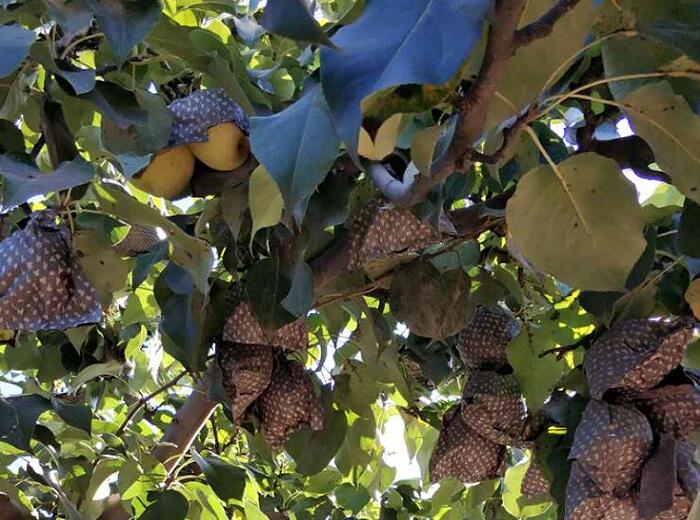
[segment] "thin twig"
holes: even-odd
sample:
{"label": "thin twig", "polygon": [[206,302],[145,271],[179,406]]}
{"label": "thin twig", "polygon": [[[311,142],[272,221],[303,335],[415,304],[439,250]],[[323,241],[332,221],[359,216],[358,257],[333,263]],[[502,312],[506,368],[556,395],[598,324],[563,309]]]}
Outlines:
{"label": "thin twig", "polygon": [[117,436],[122,435],[130,422],[139,410],[149,402],[153,398],[172,387],[178,384],[179,381],[185,376],[189,374],[189,370],[184,370],[172,380],[146,396],[140,399],[129,412],[123,422],[118,429],[116,433]]}

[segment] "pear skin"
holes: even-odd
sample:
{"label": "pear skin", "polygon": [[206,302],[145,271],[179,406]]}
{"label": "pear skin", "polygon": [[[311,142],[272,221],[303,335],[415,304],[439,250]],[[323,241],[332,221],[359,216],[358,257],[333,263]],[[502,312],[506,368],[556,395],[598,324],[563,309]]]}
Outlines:
{"label": "pear skin", "polygon": [[172,200],[182,193],[187,187],[194,173],[195,158],[188,146],[180,145],[157,154],[151,163],[139,174],[130,180],[138,188],[150,194]]}
{"label": "pear skin", "polygon": [[207,130],[208,141],[190,143],[189,147],[197,158],[203,163],[214,170],[225,171],[236,169],[246,161],[250,152],[249,140],[242,131],[231,121],[213,126]]}

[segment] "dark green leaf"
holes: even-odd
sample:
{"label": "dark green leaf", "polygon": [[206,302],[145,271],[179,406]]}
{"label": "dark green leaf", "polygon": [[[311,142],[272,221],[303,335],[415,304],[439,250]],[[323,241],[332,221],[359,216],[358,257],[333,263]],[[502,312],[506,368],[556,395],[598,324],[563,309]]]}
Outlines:
{"label": "dark green leaf", "polygon": [[670,84],[666,82],[656,82],[639,88],[624,98],[625,106],[628,112],[634,131],[644,139],[652,147],[657,164],[672,178],[674,185],[687,197],[700,204],[700,156],[697,151],[700,147],[700,119],[682,96],[676,95]]}
{"label": "dark green leaf", "polygon": [[[344,412],[333,407],[332,396],[328,391],[324,390],[323,397],[325,416],[325,428],[320,431],[313,431],[306,426],[292,436],[285,446],[287,451],[296,463],[296,471],[304,475],[314,475],[325,469],[336,454],[344,441],[347,429],[347,419]],[[312,445],[314,449],[309,449]]]}
{"label": "dark green leaf", "polygon": [[62,106],[58,103],[46,99],[41,105],[40,116],[40,125],[43,133],[50,159],[52,165],[57,166],[66,161],[73,161],[78,155],[78,151],[75,143],[75,139],[69,129],[65,119]]}
{"label": "dark green leaf", "polygon": [[483,22],[492,2],[484,0],[458,0],[450,2],[438,2],[430,0],[415,0],[408,3],[400,0],[369,1],[358,21],[339,30],[332,40],[339,50],[324,48],[321,52],[321,65],[323,90],[341,137],[350,151],[356,152],[362,115],[360,103],[365,97],[379,90],[402,84],[441,84],[450,79],[464,62],[481,36]]}
{"label": "dark green leaf", "polygon": [[246,484],[246,473],[244,469],[226,462],[218,457],[212,456],[204,458],[196,450],[192,450],[192,455],[195,461],[205,474],[208,483],[220,499],[226,501],[233,499],[241,500]]}
{"label": "dark green leaf", "polygon": [[125,89],[114,83],[100,81],[96,83],[94,90],[80,96],[80,98],[89,101],[119,128],[126,128],[132,125],[144,125],[147,121],[147,112],[140,107],[133,92]]}
{"label": "dark green leaf", "polygon": [[304,262],[300,262],[293,270],[290,291],[281,302],[283,307],[295,316],[301,316],[306,314],[313,304],[314,290],[314,276],[310,266]]}
{"label": "dark green leaf", "polygon": [[34,165],[27,162],[23,162],[16,158],[8,155],[0,155],[0,176],[3,180],[2,189],[2,202],[1,207],[5,209],[13,207],[26,201],[35,196],[48,193],[71,188],[89,182],[94,177],[94,171],[92,165],[79,158],[73,161],[62,163],[57,170],[49,174],[43,173]]}
{"label": "dark green leaf", "polygon": [[133,47],[140,42],[151,32],[161,15],[161,3],[157,0],[88,0],[88,4],[93,11],[99,26],[105,35],[110,44],[114,54],[120,64],[124,62],[129,55]]}
{"label": "dark green leaf", "polygon": [[272,116],[261,118],[251,118],[251,145],[254,153],[278,184],[288,210],[292,211],[297,220],[301,222],[309,198],[316,188],[324,179],[337,154],[339,142],[323,93],[319,85],[315,85],[297,102],[285,110]]}
{"label": "dark green leaf", "polygon": [[2,119],[0,121],[0,153],[4,153],[8,152],[15,155],[22,155],[25,151],[24,137],[21,131],[10,121]]}
{"label": "dark green leaf", "polygon": [[179,492],[172,490],[166,490],[158,496],[155,502],[149,506],[139,518],[142,520],[186,520],[189,505],[187,499]]}
{"label": "dark green leaf", "polygon": [[32,394],[13,397],[4,400],[0,399],[0,441],[6,442],[20,449],[31,451],[30,444],[38,418],[42,413],[51,408],[50,401],[40,395]]}
{"label": "dark green leaf", "polygon": [[70,89],[65,89],[72,94],[79,95],[90,92],[95,87],[96,81],[96,72],[92,69],[80,69],[68,63],[63,62],[60,66],[54,59],[50,45],[48,41],[38,41],[31,47],[31,57],[38,62],[48,71],[58,76],[64,80],[70,85]]}
{"label": "dark green leaf", "polygon": [[640,28],[640,32],[653,38],[671,47],[686,55],[693,60],[700,63],[700,23],[696,22],[687,23],[674,20],[659,20],[649,26]]}
{"label": "dark green leaf", "polygon": [[47,11],[51,17],[61,28],[65,36],[69,38],[82,31],[87,29],[93,18],[93,14],[88,5],[86,0],[71,0],[68,2],[60,2],[49,0],[44,0]]}
{"label": "dark green leaf", "polygon": [[25,59],[34,40],[35,36],[34,32],[26,29],[19,25],[15,24],[11,25],[0,25],[0,79],[9,75],[17,69]]}
{"label": "dark green leaf", "polygon": [[[134,125],[124,128],[118,126],[109,119],[103,121],[101,127],[103,144],[111,152],[122,157],[126,154],[141,158],[149,154],[158,152],[167,146],[171,132],[172,116],[162,98],[149,92],[136,92],[136,96],[140,106],[147,114],[147,120],[145,124]],[[132,175],[138,171],[131,168],[129,174],[133,171]]]}
{"label": "dark green leaf", "polygon": [[[204,368],[208,345],[203,337],[203,329],[206,316],[206,309],[203,295],[196,289],[188,272],[171,261],[157,279],[154,289],[154,293],[162,314],[161,325],[163,332],[163,344],[166,351],[191,370],[200,370]],[[185,288],[191,289],[188,293]]]}
{"label": "dark green leaf", "polygon": [[335,494],[338,505],[345,509],[351,510],[354,514],[358,513],[371,498],[366,488],[360,485],[354,486],[348,483],[344,483],[336,489]]}
{"label": "dark green leaf", "polygon": [[328,45],[333,46],[329,38],[308,10],[303,0],[269,0],[260,21],[261,25],[271,32],[298,41]]}
{"label": "dark green leaf", "polygon": [[679,245],[682,253],[695,258],[700,257],[700,206],[688,200],[681,216],[679,228]]}
{"label": "dark green leaf", "polygon": [[283,274],[280,258],[269,258],[260,260],[251,266],[246,277],[246,291],[256,317],[264,328],[270,330],[275,330],[292,321],[295,317],[282,307],[281,302],[289,292],[291,288],[290,280]]}
{"label": "dark green leaf", "polygon": [[57,398],[52,398],[51,403],[52,407],[67,424],[82,430],[89,434],[91,433],[92,410],[87,406],[82,404],[73,404],[65,402]]}

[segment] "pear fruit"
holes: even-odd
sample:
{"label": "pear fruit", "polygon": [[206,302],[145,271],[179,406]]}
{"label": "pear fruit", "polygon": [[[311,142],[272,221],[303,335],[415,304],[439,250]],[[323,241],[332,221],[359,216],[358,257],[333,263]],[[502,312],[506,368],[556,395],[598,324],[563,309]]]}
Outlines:
{"label": "pear fruit", "polygon": [[187,187],[194,173],[195,158],[191,150],[185,145],[180,145],[158,153],[150,164],[140,173],[130,180],[136,187],[150,194],[172,200],[182,193]]}
{"label": "pear fruit", "polygon": [[215,170],[224,171],[236,169],[247,160],[250,152],[250,147],[248,139],[241,129],[233,122],[225,122],[211,127],[207,131],[207,142],[193,142],[188,145],[194,154],[202,163]]}

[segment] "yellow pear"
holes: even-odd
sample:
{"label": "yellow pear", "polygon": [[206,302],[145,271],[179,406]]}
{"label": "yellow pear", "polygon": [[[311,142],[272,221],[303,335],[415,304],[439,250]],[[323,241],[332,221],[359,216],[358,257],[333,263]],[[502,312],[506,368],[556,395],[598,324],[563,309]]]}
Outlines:
{"label": "yellow pear", "polygon": [[212,169],[222,171],[232,170],[242,165],[248,158],[250,151],[248,137],[232,122],[217,124],[207,130],[208,140],[205,142],[195,142],[189,144],[190,149],[199,160]]}
{"label": "yellow pear", "polygon": [[153,195],[169,199],[174,199],[186,189],[194,172],[195,159],[190,149],[185,145],[180,145],[158,153],[150,164],[140,173],[131,180],[134,185],[140,189]]}

